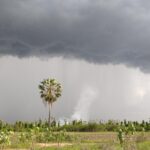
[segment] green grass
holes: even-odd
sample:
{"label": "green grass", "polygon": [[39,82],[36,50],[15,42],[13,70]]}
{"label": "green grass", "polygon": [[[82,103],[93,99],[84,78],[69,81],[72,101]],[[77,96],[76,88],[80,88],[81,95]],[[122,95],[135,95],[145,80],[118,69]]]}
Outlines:
{"label": "green grass", "polygon": [[147,141],[139,143],[137,145],[138,150],[150,150],[150,141]]}

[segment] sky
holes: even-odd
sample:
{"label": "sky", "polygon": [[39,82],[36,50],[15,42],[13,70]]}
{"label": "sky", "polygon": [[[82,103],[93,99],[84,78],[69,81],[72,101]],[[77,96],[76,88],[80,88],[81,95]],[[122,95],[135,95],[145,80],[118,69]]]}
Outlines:
{"label": "sky", "polygon": [[61,83],[63,88],[62,97],[54,104],[52,112],[56,119],[63,119],[106,120],[110,119],[119,120],[127,119],[130,120],[148,120],[150,116],[150,111],[148,107],[150,104],[150,55],[150,31],[149,27],[150,21],[150,2],[147,0],[65,0],[1,0],[0,3],[0,119],[10,122],[18,120],[26,120],[28,121],[47,118],[47,109],[42,102],[39,92],[38,85],[44,78],[55,78]]}

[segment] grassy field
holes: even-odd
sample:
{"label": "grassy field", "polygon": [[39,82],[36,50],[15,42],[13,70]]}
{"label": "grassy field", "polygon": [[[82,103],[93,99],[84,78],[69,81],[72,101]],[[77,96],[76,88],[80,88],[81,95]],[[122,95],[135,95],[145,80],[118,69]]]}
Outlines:
{"label": "grassy field", "polygon": [[46,150],[50,149],[51,150],[59,150],[57,149],[64,150],[150,150],[150,122],[141,121],[140,123],[136,122],[130,122],[125,120],[124,122],[109,121],[103,123],[75,121],[73,121],[69,124],[59,125],[59,123],[55,123],[50,126],[45,122],[22,122],[20,121],[13,124],[9,124],[1,121],[0,124],[0,149],[29,149]]}
{"label": "grassy field", "polygon": [[48,142],[47,141],[43,142],[38,142],[38,140],[35,140],[34,135],[32,135],[32,138],[24,136],[20,137],[21,134],[24,134],[22,133],[15,133],[10,136],[10,139],[11,143],[9,143],[1,144],[1,149],[33,149],[42,150],[40,149],[49,150],[59,150],[57,149],[66,150],[150,150],[150,133],[148,132],[144,133],[140,132],[136,133],[133,135],[127,135],[124,140],[124,144],[123,142],[122,146],[119,142],[118,137],[116,132],[66,132],[65,134],[71,138],[69,139],[55,139],[54,141]]}

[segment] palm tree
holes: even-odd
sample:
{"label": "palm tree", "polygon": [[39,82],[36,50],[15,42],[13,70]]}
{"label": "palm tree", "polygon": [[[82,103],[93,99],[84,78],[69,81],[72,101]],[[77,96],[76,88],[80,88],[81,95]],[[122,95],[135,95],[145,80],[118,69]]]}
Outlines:
{"label": "palm tree", "polygon": [[49,110],[48,121],[49,127],[51,124],[51,110],[53,102],[55,102],[57,99],[58,98],[61,96],[62,88],[60,83],[59,83],[54,79],[47,78],[49,79],[45,79],[41,82],[40,83],[39,87],[40,91],[40,95],[44,103],[45,104],[49,106]]}

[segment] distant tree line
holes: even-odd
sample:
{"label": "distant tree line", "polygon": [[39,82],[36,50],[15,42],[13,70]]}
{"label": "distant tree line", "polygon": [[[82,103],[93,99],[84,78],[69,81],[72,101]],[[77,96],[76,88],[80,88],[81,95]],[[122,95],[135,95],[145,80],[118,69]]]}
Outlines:
{"label": "distant tree line", "polygon": [[143,120],[142,122],[132,121],[126,121],[128,120],[120,121],[121,122],[117,121],[110,120],[106,122],[87,122],[80,120],[81,121],[74,120],[68,123],[64,121],[64,123],[62,126],[59,121],[57,123],[54,119],[51,123],[51,126],[49,126],[49,122],[48,121],[44,121],[40,120],[39,121],[33,122],[26,122],[18,121],[14,123],[10,124],[2,121],[0,121],[0,130],[5,130],[17,132],[27,131],[34,128],[38,127],[41,132],[47,130],[47,128],[49,128],[53,131],[58,131],[65,130],[71,132],[91,132],[106,131],[117,132],[118,130],[119,129],[131,131],[133,130],[136,131],[146,131],[144,132],[150,131],[150,122],[146,121]]}

